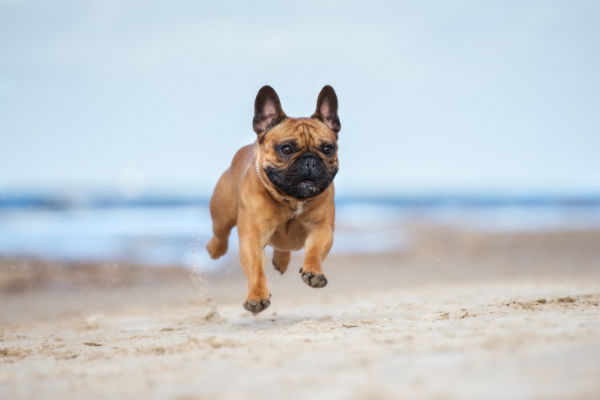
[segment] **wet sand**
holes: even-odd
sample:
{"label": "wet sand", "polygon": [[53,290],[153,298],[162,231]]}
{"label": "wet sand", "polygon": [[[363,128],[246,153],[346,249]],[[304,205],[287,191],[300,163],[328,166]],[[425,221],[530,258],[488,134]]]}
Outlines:
{"label": "wet sand", "polygon": [[324,266],[330,284],[322,290],[305,287],[297,271],[302,259],[297,255],[284,276],[268,267],[268,284],[273,296],[270,308],[255,317],[241,307],[247,285],[235,260],[218,274],[206,275],[175,268],[157,269],[123,265],[65,265],[18,259],[4,259],[0,264],[0,398],[83,398],[272,399],[513,398],[600,398],[600,232],[566,232],[523,234],[488,234],[416,227],[415,241],[410,249],[402,253],[344,255],[329,257]]}

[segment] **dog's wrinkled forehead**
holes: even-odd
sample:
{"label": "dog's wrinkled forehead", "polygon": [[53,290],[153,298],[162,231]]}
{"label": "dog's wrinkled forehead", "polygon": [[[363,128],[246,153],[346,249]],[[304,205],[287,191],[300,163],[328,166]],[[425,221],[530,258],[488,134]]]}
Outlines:
{"label": "dog's wrinkled forehead", "polygon": [[331,143],[337,142],[337,138],[334,132],[329,129],[321,122],[317,120],[309,118],[288,118],[268,131],[263,140],[262,146],[272,146],[290,140],[294,140],[299,148],[308,148],[320,146],[324,141]]}

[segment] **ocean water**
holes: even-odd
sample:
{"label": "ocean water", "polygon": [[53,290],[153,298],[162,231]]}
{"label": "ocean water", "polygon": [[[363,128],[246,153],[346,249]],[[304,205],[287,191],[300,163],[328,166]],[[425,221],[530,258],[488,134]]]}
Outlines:
{"label": "ocean water", "polygon": [[[211,236],[211,221],[206,199],[192,200],[164,200],[148,199],[132,202],[102,199],[75,204],[63,201],[39,201],[30,197],[16,200],[0,202],[0,256],[22,256],[65,261],[132,262],[156,265],[176,264],[210,270],[237,259],[237,234],[234,228],[230,241],[230,250],[223,260],[215,261],[209,259],[204,248]],[[413,222],[457,227],[461,229],[479,231],[532,231],[600,229],[600,201],[584,201],[574,202],[539,200],[534,201],[486,199],[467,201],[448,198],[414,199],[340,199],[336,206],[336,230],[332,253],[356,253],[401,250],[410,244],[411,238],[406,226]]]}

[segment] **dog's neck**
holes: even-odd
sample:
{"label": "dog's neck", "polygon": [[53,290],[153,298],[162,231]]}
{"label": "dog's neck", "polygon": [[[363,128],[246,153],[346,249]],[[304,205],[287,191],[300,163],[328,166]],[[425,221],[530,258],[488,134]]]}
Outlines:
{"label": "dog's neck", "polygon": [[261,183],[273,199],[275,201],[286,206],[294,211],[294,212],[290,218],[290,220],[301,214],[303,212],[303,208],[306,201],[301,201],[291,196],[285,195],[281,193],[266,182],[264,177],[260,174],[259,163],[259,153],[258,148],[255,157],[255,171],[258,178]]}

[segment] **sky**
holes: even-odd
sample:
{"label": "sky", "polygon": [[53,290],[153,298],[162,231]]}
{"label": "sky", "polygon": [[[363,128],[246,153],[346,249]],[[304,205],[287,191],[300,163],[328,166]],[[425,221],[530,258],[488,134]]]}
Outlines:
{"label": "sky", "polygon": [[275,88],[288,116],[310,116],[313,112],[321,86],[331,84],[338,94],[342,129],[340,133],[340,172],[336,178],[337,193],[367,195],[433,192],[510,193],[600,193],[600,1],[313,1],[221,2],[179,1],[33,1],[0,0],[0,192],[8,193],[24,190],[117,190],[128,196],[159,192],[208,194],[238,148],[256,139],[251,126],[254,98],[259,88],[267,83]]}

